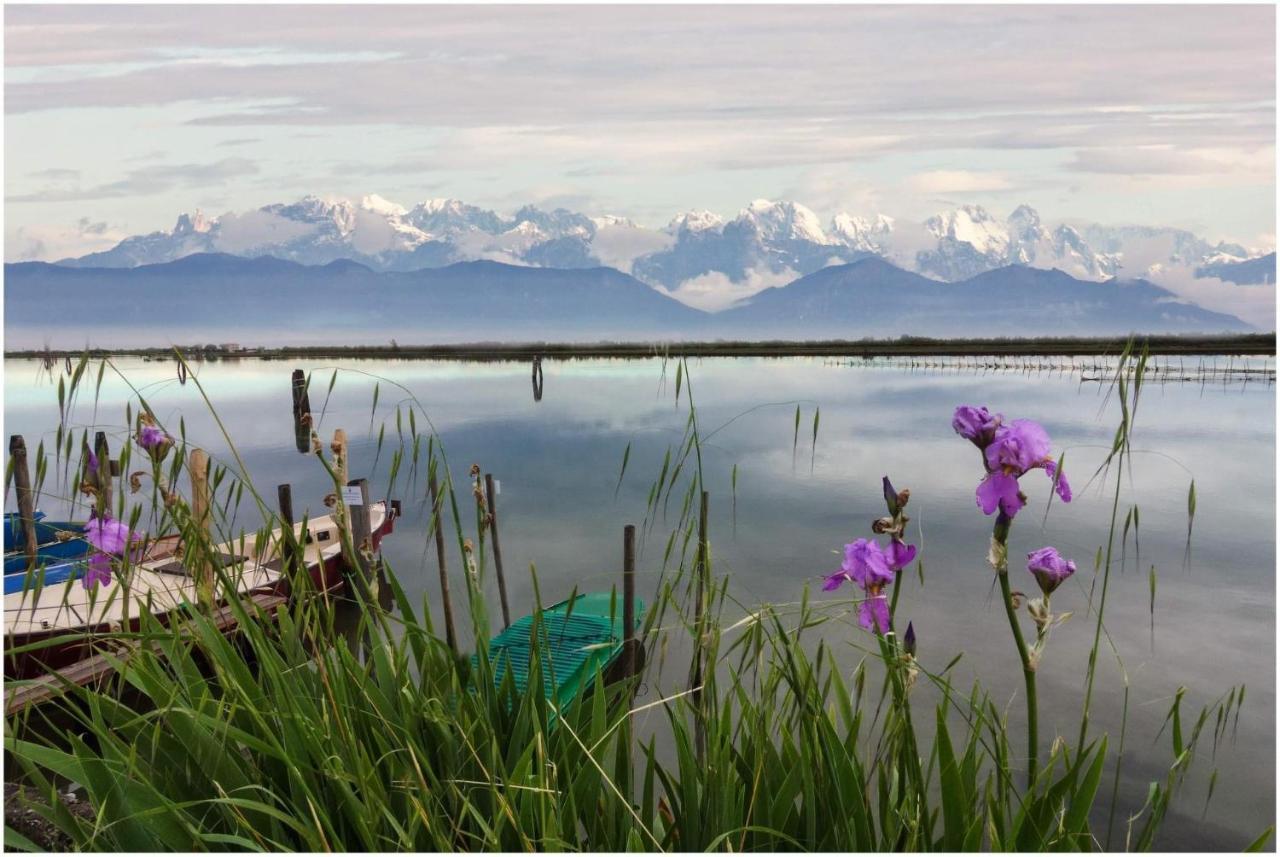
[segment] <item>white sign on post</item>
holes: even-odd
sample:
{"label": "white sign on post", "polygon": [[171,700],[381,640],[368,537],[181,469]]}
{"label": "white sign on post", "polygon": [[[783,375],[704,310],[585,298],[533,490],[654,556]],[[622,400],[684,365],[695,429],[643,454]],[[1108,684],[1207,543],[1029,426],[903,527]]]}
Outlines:
{"label": "white sign on post", "polygon": [[362,492],[359,486],[345,486],[342,490],[342,498],[345,505],[350,506],[359,506],[363,504]]}
{"label": "white sign on post", "polygon": [[501,484],[500,480],[494,479],[494,487],[495,495],[500,495],[501,491]]}

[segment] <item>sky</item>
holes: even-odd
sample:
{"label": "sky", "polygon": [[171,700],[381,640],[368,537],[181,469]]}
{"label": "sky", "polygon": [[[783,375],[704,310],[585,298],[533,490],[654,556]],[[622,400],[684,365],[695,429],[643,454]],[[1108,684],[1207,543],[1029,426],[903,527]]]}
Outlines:
{"label": "sky", "polygon": [[56,259],[107,248],[126,235],[171,228],[179,213],[200,209],[212,216],[315,194],[358,198],[371,192],[408,206],[427,198],[452,197],[507,213],[528,202],[624,216],[657,227],[684,210],[705,208],[730,217],[756,197],[797,200],[823,215],[884,213],[917,220],[959,204],[979,204],[1002,216],[1026,202],[1051,220],[1183,227],[1208,239],[1275,246],[1275,9],[1271,6],[551,6],[5,6],[5,259]]}

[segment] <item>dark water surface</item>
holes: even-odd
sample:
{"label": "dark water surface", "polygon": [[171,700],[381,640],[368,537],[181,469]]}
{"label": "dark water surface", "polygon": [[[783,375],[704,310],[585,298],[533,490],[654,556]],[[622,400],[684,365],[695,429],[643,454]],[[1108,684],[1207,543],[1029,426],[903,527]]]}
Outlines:
{"label": "dark water surface", "polygon": [[[1086,612],[1096,550],[1107,541],[1114,476],[1089,482],[1113,439],[1120,412],[1105,386],[1072,372],[918,371],[890,362],[786,358],[689,361],[702,436],[716,574],[731,575],[731,594],[743,604],[798,601],[804,584],[835,568],[842,544],[865,535],[882,509],[880,476],[912,490],[912,540],[922,545],[925,585],[912,578],[902,597],[898,622],[913,621],[925,665],[937,670],[963,650],[955,681],[962,689],[976,676],[1007,709],[1020,747],[1022,677],[985,558],[991,523],[974,505],[973,492],[981,473],[976,451],[949,428],[953,406],[968,402],[1044,423],[1065,461],[1077,498],[1043,516],[1050,480],[1034,473],[1024,479],[1031,505],[1015,522],[1011,540],[1013,586],[1031,592],[1035,583],[1018,562],[1028,551],[1051,544],[1076,560],[1081,571],[1052,598],[1055,610],[1076,612],[1053,636],[1040,669],[1041,736],[1076,735],[1093,624]],[[1110,584],[1106,629],[1124,665],[1107,648],[1100,654],[1094,728],[1118,736],[1124,680],[1131,691],[1120,819],[1142,804],[1149,781],[1163,779],[1171,757],[1168,733],[1155,740],[1177,688],[1186,686],[1185,717],[1242,683],[1248,693],[1234,742],[1205,743],[1160,844],[1169,849],[1241,849],[1275,819],[1275,389],[1265,382],[1148,384],[1138,409],[1131,474],[1125,474],[1120,514],[1140,506],[1140,561],[1130,545]],[[607,588],[619,580],[622,525],[641,522],[666,449],[680,442],[689,410],[674,403],[675,365],[656,359],[544,362],[543,396],[535,402],[528,363],[344,361],[319,428],[326,441],[339,426],[351,435],[351,474],[370,476],[372,494],[383,496],[396,439],[396,410],[412,393],[440,433],[458,484],[473,461],[500,479],[501,538],[514,613],[525,614],[533,596],[527,569],[535,563],[544,596],[554,601],[574,587]],[[261,493],[273,503],[276,483],[292,482],[296,513],[321,513],[327,478],[314,458],[295,451],[287,363],[245,360],[200,364],[198,374]],[[183,418],[189,440],[228,462],[228,447],[193,382],[177,383],[174,363],[129,359],[115,363],[172,432]],[[409,589],[436,604],[435,549],[427,544],[423,475],[410,484],[408,451],[393,494],[405,500],[405,515],[383,553]],[[5,431],[51,445],[58,418],[56,382],[36,361],[8,360],[5,367]],[[82,395],[70,422],[111,431],[113,450],[128,438],[123,423],[128,386],[108,368],[94,418],[92,388]],[[642,546],[640,596],[650,600],[679,497]],[[312,409],[319,415],[334,362],[313,363]],[[844,623],[820,630],[833,644],[848,636],[851,665],[866,641]],[[1194,477],[1197,499],[1190,565],[1185,562],[1188,487]],[[1147,574],[1152,564],[1159,574],[1153,635]],[[1203,819],[1210,772],[1217,766],[1217,784]],[[625,477],[615,497],[624,450],[632,445]],[[56,515],[59,498],[44,496],[40,507]],[[816,446],[810,441],[816,408],[822,410]],[[801,408],[799,440],[793,449],[796,404]],[[375,380],[380,384],[377,414],[371,419]],[[738,468],[735,503],[730,474]]]}

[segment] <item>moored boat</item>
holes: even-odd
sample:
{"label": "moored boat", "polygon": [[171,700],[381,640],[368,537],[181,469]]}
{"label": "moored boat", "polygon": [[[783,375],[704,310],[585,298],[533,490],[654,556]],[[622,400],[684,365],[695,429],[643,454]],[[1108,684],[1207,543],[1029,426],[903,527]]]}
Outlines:
{"label": "moored boat", "polygon": [[[195,577],[181,562],[178,539],[170,537],[125,571],[124,577],[86,589],[81,583],[86,563],[68,563],[5,575],[5,678],[28,678],[63,668],[91,656],[101,638],[113,632],[137,629],[140,614],[149,613],[165,621],[178,610],[198,602]],[[223,564],[214,598],[222,604],[234,595],[291,594],[293,583],[284,572],[281,554],[283,530],[277,528],[261,543],[266,546],[258,554],[252,535],[217,546],[214,551]],[[331,514],[293,526],[294,541],[303,550],[302,557],[313,590],[334,593],[343,587],[345,567],[338,524]],[[383,536],[392,532],[395,512],[386,502],[369,504],[371,547],[376,551]]]}

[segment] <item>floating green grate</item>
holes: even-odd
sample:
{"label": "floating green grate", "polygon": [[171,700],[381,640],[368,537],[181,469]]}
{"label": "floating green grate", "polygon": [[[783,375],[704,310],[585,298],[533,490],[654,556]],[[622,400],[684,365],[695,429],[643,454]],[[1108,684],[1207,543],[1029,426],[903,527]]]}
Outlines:
{"label": "floating green grate", "polygon": [[[624,635],[621,599],[612,593],[586,593],[543,610],[540,629],[544,696],[557,707],[573,699],[585,683],[593,680],[597,669],[604,672],[622,652]],[[495,684],[501,686],[509,670],[517,691],[522,695],[528,688],[534,626],[534,616],[525,616],[491,640],[489,649]],[[644,609],[643,602],[636,600],[636,621],[638,625]],[[473,655],[473,666],[479,662]]]}

